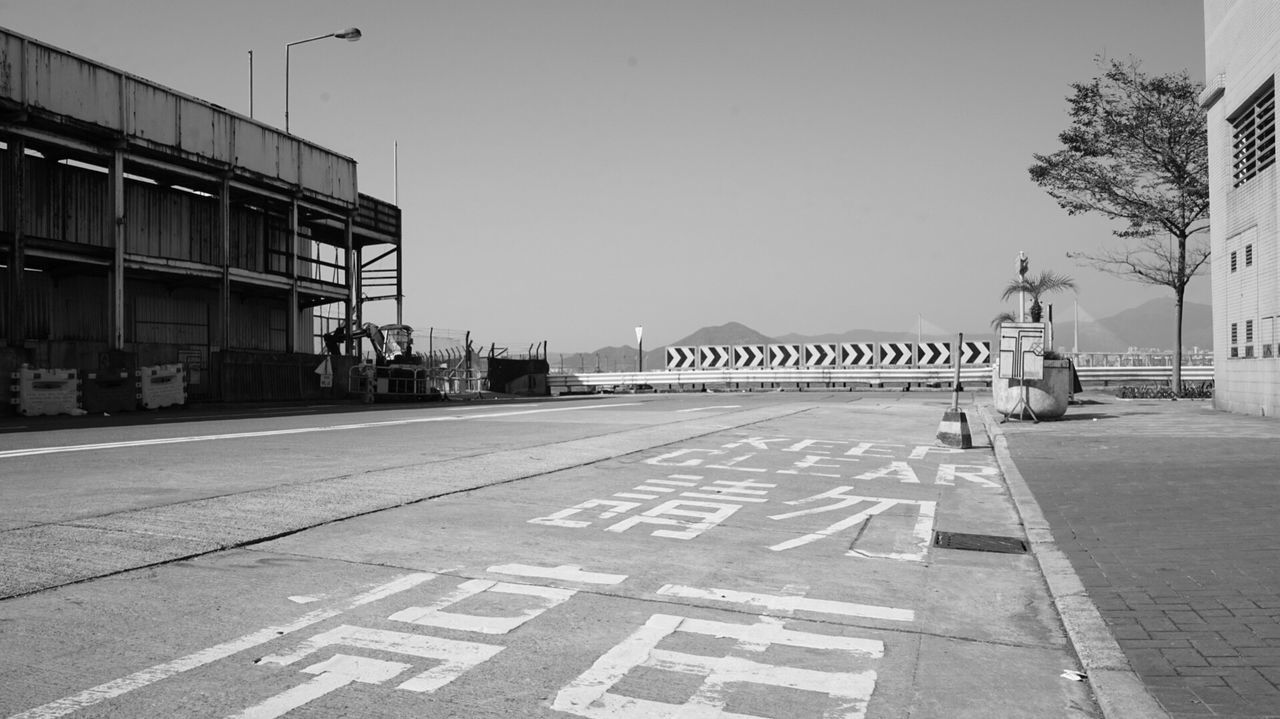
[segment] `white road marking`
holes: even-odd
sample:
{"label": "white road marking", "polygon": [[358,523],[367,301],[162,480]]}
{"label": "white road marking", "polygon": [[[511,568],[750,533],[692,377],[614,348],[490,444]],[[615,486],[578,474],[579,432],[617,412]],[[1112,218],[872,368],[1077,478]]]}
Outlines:
{"label": "white road marking", "polygon": [[[639,630],[601,656],[592,667],[560,691],[552,704],[553,709],[592,719],[648,719],[654,717],[682,717],[690,719],[709,719],[713,717],[736,717],[744,719],[753,715],[726,712],[725,708],[734,692],[746,684],[769,687],[782,687],[823,694],[834,704],[821,714],[825,717],[849,719],[865,718],[866,707],[876,685],[875,670],[847,671],[849,665],[883,657],[883,642],[859,638],[822,635],[783,629],[775,619],[763,618],[758,624],[747,625],[691,619],[656,613]],[[737,640],[737,650],[758,653],[772,644],[808,648],[844,655],[835,661],[842,671],[823,671],[765,664],[736,656],[709,656],[657,649],[659,642],[676,631]],[[684,705],[624,696],[609,691],[634,668],[648,668],[701,676],[704,681]]]}
{"label": "white road marking", "polygon": [[[425,607],[410,607],[391,615],[388,619],[412,624],[488,634],[506,634],[548,610],[566,601],[575,594],[575,590],[482,580],[469,580],[464,582],[454,591]],[[539,602],[537,606],[523,608],[513,615],[502,616],[473,615],[442,611],[446,608],[483,592],[490,592],[536,598]]]}
{"label": "white road marking", "polygon": [[684,492],[679,496],[703,499],[712,499],[717,500],[730,499],[736,502],[746,502],[763,503],[768,501],[768,498],[733,496],[730,496],[722,492],[707,493],[689,492]]}
{"label": "white road marking", "polygon": [[436,660],[440,663],[400,684],[398,688],[419,692],[431,692],[444,686],[465,672],[501,652],[505,648],[500,646],[346,625],[342,625],[307,639],[289,653],[264,657],[260,662],[286,666],[330,646],[346,646],[413,656]]}
{"label": "white road marking", "polygon": [[295,595],[293,596],[289,596],[288,599],[298,604],[306,604],[313,603],[320,600],[319,598],[307,596]]}
{"label": "white road marking", "polygon": [[820,507],[770,516],[773,521],[836,510],[862,503],[871,503],[871,507],[858,512],[819,531],[789,540],[770,547],[771,551],[784,551],[816,541],[867,521],[871,517],[888,511],[900,505],[915,505],[918,509],[917,520],[912,531],[915,546],[915,550],[910,552],[880,552],[863,549],[850,549],[845,556],[861,556],[923,562],[928,547],[936,510],[936,502],[893,498],[873,497],[846,494],[852,487],[842,486],[814,496],[787,502],[791,505],[800,505],[824,499],[836,499],[835,503]]}
{"label": "white road marking", "polygon": [[679,475],[671,475],[677,479],[670,480],[656,479],[646,480],[647,483],[669,485],[683,487],[692,487],[696,486],[696,481],[679,481],[682,480],[699,480],[703,478],[699,476]]}
{"label": "white road marking", "polygon": [[560,511],[548,516],[531,519],[528,523],[575,528],[588,527],[593,522],[584,520],[569,520],[568,517],[588,509],[599,507],[613,507],[612,511],[601,512],[598,516],[602,519],[608,519],[636,508],[640,506],[638,502],[593,499]]}
{"label": "white road marking", "polygon": [[798,610],[827,614],[906,622],[915,621],[914,610],[846,602],[808,598],[801,596],[782,596],[714,588],[708,590],[679,585],[667,584],[656,591],[658,595],[735,603],[761,607],[789,615]]}
{"label": "white road marking", "polygon": [[229,716],[228,719],[275,719],[324,695],[342,688],[353,682],[380,684],[408,669],[412,665],[367,658],[337,654],[330,658],[305,668],[301,671],[319,675],[304,684],[285,691],[237,714]]}
{"label": "white road marking", "polygon": [[0,459],[4,459],[51,454],[209,441],[254,438],[327,432],[356,430],[437,422],[467,421],[500,418],[533,414],[619,407],[637,405],[642,403],[614,403],[605,405],[588,405],[488,413],[461,416],[449,415],[386,421],[235,433],[162,438],[91,444],[45,447],[0,451]]}
{"label": "white road marking", "polygon": [[193,669],[209,664],[342,614],[346,610],[405,589],[432,578],[435,574],[411,574],[380,586],[355,598],[345,607],[311,612],[290,623],[268,627],[172,661],[166,662],[14,715],[9,719],[54,719]]}
{"label": "white road marking", "polygon": [[677,413],[687,413],[720,409],[733,409],[740,408],[742,405],[727,405],[723,406],[712,406],[692,408],[677,410]]}
{"label": "white road marking", "polygon": [[600,573],[584,571],[582,567],[574,565],[563,565],[551,568],[520,564],[509,564],[489,567],[486,571],[494,573],[552,579],[571,582],[610,585],[616,585],[627,579],[628,575]]}
{"label": "white road marking", "polygon": [[629,499],[637,499],[648,500],[657,499],[660,495],[644,494],[629,492],[618,492],[611,495],[614,496]]}
{"label": "white road marking", "polygon": [[[673,474],[668,477],[673,480],[701,480],[705,477],[701,475]],[[663,480],[650,480],[656,482],[663,482]]]}
{"label": "white road marking", "polygon": [[635,490],[651,492],[669,493],[677,491],[669,487],[657,487],[645,485],[634,487]]}
{"label": "white road marking", "polygon": [[[632,527],[643,523],[683,527],[683,531],[667,530],[656,530],[652,532],[653,536],[686,540],[691,539],[723,521],[740,509],[742,505],[714,502],[671,500],[645,512],[641,515],[629,517],[605,529],[608,531],[621,533]],[[673,516],[697,518],[702,521],[694,521],[672,518]]]}

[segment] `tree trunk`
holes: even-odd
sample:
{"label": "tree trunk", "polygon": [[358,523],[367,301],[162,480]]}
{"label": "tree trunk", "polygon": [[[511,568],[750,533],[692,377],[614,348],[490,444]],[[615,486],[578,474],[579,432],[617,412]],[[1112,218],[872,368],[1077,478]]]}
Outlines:
{"label": "tree trunk", "polygon": [[1183,354],[1183,343],[1182,339],[1183,329],[1183,315],[1185,286],[1175,288],[1175,320],[1176,324],[1175,343],[1172,372],[1171,387],[1174,397],[1182,397],[1182,385],[1181,374]]}

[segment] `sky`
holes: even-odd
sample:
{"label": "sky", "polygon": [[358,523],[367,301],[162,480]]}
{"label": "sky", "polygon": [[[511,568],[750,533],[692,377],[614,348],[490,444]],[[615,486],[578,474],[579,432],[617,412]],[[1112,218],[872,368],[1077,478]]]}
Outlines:
{"label": "sky", "polygon": [[[1068,122],[1069,85],[1098,75],[1096,57],[1137,58],[1149,74],[1186,71],[1204,81],[1203,14],[1200,0],[350,0],[0,0],[0,26],[283,128],[285,44],[357,26],[359,42],[327,39],[292,47],[290,65],[290,130],[357,161],[359,191],[399,204],[404,215],[404,321],[419,329],[470,331],[478,343],[521,348],[544,340],[553,354],[635,343],[635,326],[643,326],[646,348],[674,342],[702,327],[736,321],[769,335],[834,333],[854,329],[988,333],[991,318],[1014,307],[999,300],[1025,250],[1034,273],[1048,268],[1075,277],[1079,293],[1051,297],[1062,317],[1078,302],[1082,318],[1101,318],[1173,292],[1104,275],[1065,256],[1111,245],[1119,225],[1099,217],[1069,215],[1027,176],[1033,153],[1051,154]],[[366,320],[395,321],[394,302],[366,304]],[[1209,303],[1208,271],[1190,284],[1188,300]]]}

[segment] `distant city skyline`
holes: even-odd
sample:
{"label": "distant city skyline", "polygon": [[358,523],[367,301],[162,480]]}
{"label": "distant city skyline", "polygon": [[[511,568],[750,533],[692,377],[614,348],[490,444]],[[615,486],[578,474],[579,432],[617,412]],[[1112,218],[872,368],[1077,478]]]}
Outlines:
{"label": "distant city skyline", "polygon": [[[1172,292],[1110,277],[1073,263],[1065,254],[1114,242],[1115,225],[1097,217],[1069,216],[1027,178],[1032,153],[1052,153],[1066,125],[1068,85],[1097,75],[1094,57],[1137,57],[1150,74],[1182,71],[1203,81],[1203,16],[1199,0],[1001,0],[861,2],[499,0],[453,3],[303,1],[198,3],[191,0],[0,0],[1,26],[248,115],[251,50],[254,117],[283,128],[285,44],[355,26],[364,33],[359,43],[325,40],[292,48],[289,125],[294,133],[358,161],[360,191],[399,202],[405,217],[405,323],[470,331],[479,342],[522,347],[546,340],[553,354],[634,343],[634,326],[644,325],[646,348],[675,341],[702,327],[738,321],[768,335],[837,333],[856,328],[905,331],[924,321],[941,331],[979,333],[1009,304],[998,301],[1022,250],[1035,270],[1053,269],[1076,277],[1082,312],[1101,318]],[[1193,280],[1188,300],[1209,302],[1208,274]],[[394,321],[394,305],[369,304],[368,319]],[[1066,293],[1053,301],[1069,309],[1078,297]]]}

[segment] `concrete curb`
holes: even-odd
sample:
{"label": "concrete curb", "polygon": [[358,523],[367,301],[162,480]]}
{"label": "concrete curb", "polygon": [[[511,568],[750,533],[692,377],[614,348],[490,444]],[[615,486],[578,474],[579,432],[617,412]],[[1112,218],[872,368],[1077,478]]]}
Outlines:
{"label": "concrete curb", "polygon": [[1131,667],[1065,554],[1055,546],[1050,528],[1023,477],[1013,461],[1006,437],[986,406],[978,406],[984,429],[990,439],[999,468],[1004,476],[1017,511],[1021,518],[1033,553],[1039,565],[1069,638],[1085,672],[1097,702],[1106,719],[1171,719],[1169,715],[1150,694]]}

